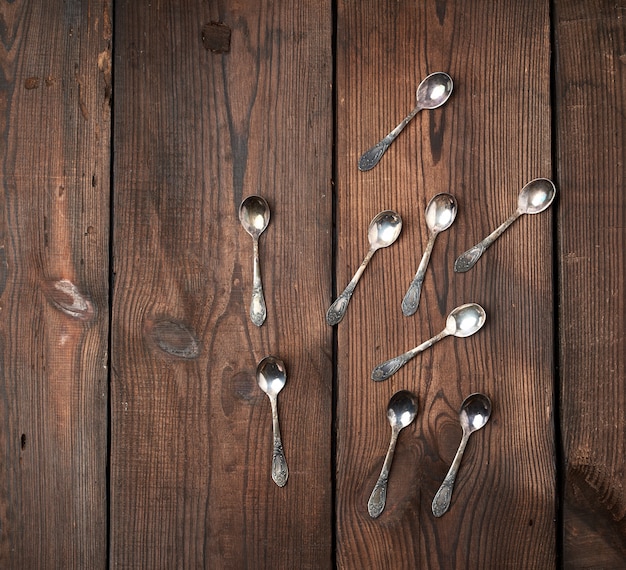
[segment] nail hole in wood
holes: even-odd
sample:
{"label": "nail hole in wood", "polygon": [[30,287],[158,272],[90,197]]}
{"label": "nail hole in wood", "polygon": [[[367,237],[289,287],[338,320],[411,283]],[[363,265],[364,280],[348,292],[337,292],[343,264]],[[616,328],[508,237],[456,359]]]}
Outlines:
{"label": "nail hole in wood", "polygon": [[209,22],[204,25],[202,29],[202,42],[205,49],[217,53],[227,53],[230,49],[231,30],[229,26],[220,22]]}

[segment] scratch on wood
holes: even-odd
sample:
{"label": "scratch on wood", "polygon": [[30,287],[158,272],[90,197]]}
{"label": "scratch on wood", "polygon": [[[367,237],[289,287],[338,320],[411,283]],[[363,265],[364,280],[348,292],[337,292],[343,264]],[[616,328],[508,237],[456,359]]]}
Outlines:
{"label": "scratch on wood", "polygon": [[195,336],[186,325],[176,320],[165,317],[154,320],[150,319],[146,321],[146,332],[158,348],[167,354],[180,358],[187,359],[195,359],[199,354],[199,344]]}
{"label": "scratch on wood", "polygon": [[81,78],[77,74],[75,78],[78,86],[78,102],[80,110],[82,115],[85,120],[89,120],[89,113],[86,105],[84,100],[83,83]]}
{"label": "scratch on wood", "polygon": [[103,39],[107,40],[111,40],[112,36],[112,26],[110,4],[108,0],[103,1]]}
{"label": "scratch on wood", "polygon": [[66,279],[62,279],[57,281],[46,281],[43,285],[44,293],[51,305],[68,316],[77,319],[87,321],[91,320],[95,313],[93,305],[89,299],[79,292],[78,288],[70,281]]}
{"label": "scratch on wood", "polygon": [[112,68],[110,50],[103,50],[98,56],[98,68],[103,75],[105,86],[105,91],[104,95],[105,101],[105,105],[110,106],[111,102],[112,88]]}

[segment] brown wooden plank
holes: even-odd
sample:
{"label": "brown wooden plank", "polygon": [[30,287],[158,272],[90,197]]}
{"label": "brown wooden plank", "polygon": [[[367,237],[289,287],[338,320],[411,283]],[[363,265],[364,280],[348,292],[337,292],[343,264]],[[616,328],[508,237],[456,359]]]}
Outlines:
{"label": "brown wooden plank", "polygon": [[558,0],[555,4],[556,100],[558,175],[563,189],[559,211],[560,311],[561,426],[564,448],[564,563],[567,568],[623,568],[626,558],[626,492],[624,488],[624,467],[626,460],[626,388],[624,384],[626,345],[624,331],[626,256],[626,208],[624,167],[626,156],[625,116],[626,112],[626,3],[599,1],[584,3]]}
{"label": "brown wooden plank", "polygon": [[110,151],[111,31],[110,7],[107,3],[52,0],[48,2],[10,2],[0,8],[0,255],[0,566],[4,568],[103,568],[106,560],[106,490],[109,188]]}
{"label": "brown wooden plank", "polygon": [[[338,325],[337,557],[340,568],[551,568],[556,561],[555,488],[553,428],[552,227],[550,214],[520,219],[470,272],[462,276],[452,272],[455,257],[485,236],[516,209],[518,191],[529,179],[551,176],[550,74],[550,27],[548,2],[363,2],[357,5],[338,2],[337,35],[337,176],[338,288],[343,287],[365,255],[367,224],[377,212],[391,207],[403,216],[405,227],[397,244],[376,254],[351,301],[346,319]],[[361,173],[356,168],[358,156],[397,124],[413,106],[417,83],[430,72],[447,70],[455,80],[455,94],[444,108],[417,116],[372,172]],[[369,379],[373,366],[420,343],[443,329],[447,312],[468,300],[482,303],[490,316],[484,330],[470,339],[445,339],[382,384]],[[495,405],[491,423],[471,438],[457,482],[450,512],[436,520],[431,513],[431,501],[449,467],[461,435],[456,413],[464,397],[478,390],[490,394]],[[369,518],[366,503],[381,467],[391,432],[384,413],[390,396],[399,389],[412,389],[419,397],[419,417],[401,434],[390,479],[386,511],[376,521]],[[400,303],[428,240],[423,211],[433,194],[450,191],[459,199],[459,214],[452,228],[437,238],[417,315],[403,318]]]}
{"label": "brown wooden plank", "polygon": [[[332,55],[330,3],[198,2],[120,2],[116,5],[114,297],[112,411],[111,563],[119,568],[326,568],[332,559],[331,418],[332,370],[332,330],[324,324],[324,311],[331,294],[331,249]],[[256,363],[269,353],[285,360],[289,380],[279,399],[283,440],[291,477],[282,489],[270,480],[271,422],[269,402],[255,382]],[[261,238],[261,264],[268,310],[267,322],[259,329],[247,317],[252,284],[252,241],[239,224],[237,212],[242,197],[252,194],[265,195],[273,211],[270,226]]]}

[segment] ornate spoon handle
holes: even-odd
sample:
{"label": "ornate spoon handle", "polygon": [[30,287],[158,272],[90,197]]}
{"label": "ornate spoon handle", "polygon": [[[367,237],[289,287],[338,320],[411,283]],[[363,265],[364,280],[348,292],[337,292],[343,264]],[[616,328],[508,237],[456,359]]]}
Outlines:
{"label": "ornate spoon handle", "polygon": [[360,158],[358,164],[359,171],[368,171],[375,167],[391,144],[421,109],[422,108],[418,105],[388,134],[380,141],[364,153]]}
{"label": "ornate spoon handle", "polygon": [[436,238],[436,233],[431,233],[426,247],[414,278],[409,287],[402,302],[402,311],[405,316],[411,316],[416,312],[419,304],[421,294],[421,290],[426,271]]}
{"label": "ornate spoon handle", "polygon": [[277,397],[275,396],[269,396],[270,398],[272,413],[273,435],[272,473],[272,478],[278,487],[282,487],[286,484],[288,477],[288,469],[284,453],[280,432],[277,404]]}
{"label": "ornate spoon handle", "polygon": [[359,280],[362,274],[373,255],[376,250],[374,249],[370,249],[359,267],[353,277],[344,290],[333,303],[327,311],[326,318],[327,323],[332,326],[339,323],[343,318],[347,309],[348,304]]}
{"label": "ornate spoon handle", "polygon": [[253,323],[257,326],[261,326],[264,322],[266,318],[266,307],[262,285],[260,267],[258,238],[254,238],[253,243],[253,281],[252,298],[250,308],[250,317]]}
{"label": "ornate spoon handle", "polygon": [[451,466],[445,478],[435,496],[432,503],[432,511],[435,517],[440,517],[447,512],[450,506],[451,498],[455,481],[462,457],[469,438],[469,433],[464,431],[460,444]]}
{"label": "ornate spoon handle", "polygon": [[375,381],[382,381],[387,379],[413,358],[419,353],[428,348],[443,338],[451,334],[444,329],[442,332],[412,349],[404,353],[376,366],[372,372],[371,379]]}
{"label": "ornate spoon handle", "polygon": [[394,427],[392,434],[388,450],[378,479],[373,489],[368,502],[368,509],[369,515],[373,518],[377,518],[381,514],[385,507],[387,490],[388,479],[398,436],[400,430]]}
{"label": "ornate spoon handle", "polygon": [[468,272],[473,267],[483,254],[494,242],[522,213],[519,209],[512,215],[495,230],[480,242],[459,256],[454,263],[454,271],[458,273]]}

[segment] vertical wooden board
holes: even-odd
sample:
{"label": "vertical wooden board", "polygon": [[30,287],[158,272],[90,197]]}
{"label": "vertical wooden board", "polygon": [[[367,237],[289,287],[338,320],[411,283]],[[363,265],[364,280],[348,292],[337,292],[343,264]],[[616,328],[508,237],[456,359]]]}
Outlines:
{"label": "vertical wooden board", "polygon": [[[356,290],[344,321],[338,325],[337,560],[341,568],[378,567],[382,568],[553,567],[555,560],[555,484],[553,426],[552,230],[550,214],[522,217],[469,273],[453,274],[453,260],[515,212],[519,189],[532,178],[551,175],[550,70],[550,25],[548,2],[399,2],[338,3],[337,23],[337,287],[341,291],[367,251],[367,224],[377,212],[391,207],[402,215],[405,227],[397,243],[375,255]],[[388,132],[413,108],[418,81],[433,71],[448,71],[455,81],[455,90],[447,106],[417,115],[376,167],[367,173],[356,170],[359,155]],[[436,520],[430,504],[453,458],[461,436],[457,412],[464,397],[479,390],[491,396],[495,407],[490,423],[470,439],[448,513]],[[489,314],[486,326],[476,336],[466,339],[446,338],[384,382],[375,384],[369,377],[374,366],[419,344],[444,329],[446,316],[455,306],[472,301],[482,304]],[[459,202],[459,214],[451,229],[437,237],[416,316],[404,318],[399,305],[418,265],[428,237],[423,213],[429,198],[440,192],[452,192]],[[368,516],[367,501],[379,473],[391,434],[384,411],[393,392],[407,388],[419,395],[418,419],[401,433],[391,473],[385,512],[375,521]]]}
{"label": "vertical wooden board", "polygon": [[100,2],[16,2],[2,4],[0,20],[0,245],[0,566],[4,568],[103,568],[106,560],[107,354],[108,322],[108,256],[109,214],[111,35],[110,7]]}
{"label": "vertical wooden board", "polygon": [[[332,334],[322,318],[330,296],[332,211],[331,174],[332,100],[331,12],[329,3],[212,2],[127,2],[116,4],[114,300],[112,406],[111,562],[115,567],[326,568],[332,561],[331,417]],[[269,353],[284,359],[289,377],[278,401],[284,446],[290,473],[286,487],[279,488],[271,481],[271,413],[268,399],[255,384],[256,363]],[[261,329],[252,324],[248,315],[252,285],[252,240],[240,225],[237,212],[243,196],[262,194],[271,205],[271,223],[260,239],[261,269],[269,315]]]}
{"label": "vertical wooden board", "polygon": [[558,216],[560,272],[560,324],[561,428],[564,450],[564,564],[569,568],[622,568],[626,559],[626,494],[624,489],[626,388],[624,384],[626,349],[623,323],[625,300],[623,284],[626,272],[625,183],[626,138],[624,124],[626,109],[626,3],[598,1],[586,3],[557,1],[555,5],[556,105],[558,176],[563,189]]}

